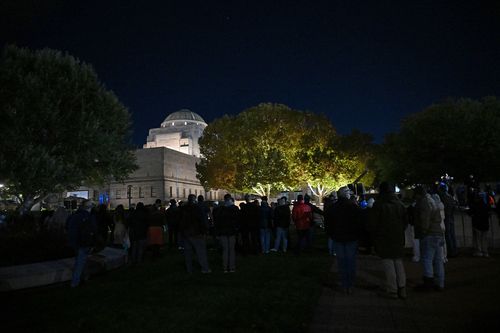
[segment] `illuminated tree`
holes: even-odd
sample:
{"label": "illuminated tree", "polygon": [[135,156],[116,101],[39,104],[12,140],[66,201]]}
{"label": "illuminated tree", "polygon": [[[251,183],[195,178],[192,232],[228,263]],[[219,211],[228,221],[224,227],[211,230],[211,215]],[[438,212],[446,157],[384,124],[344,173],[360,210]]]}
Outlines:
{"label": "illuminated tree", "polygon": [[197,165],[198,177],[207,188],[223,188],[237,191],[255,193],[259,195],[270,195],[271,191],[275,191],[296,186],[300,181],[299,172],[295,166],[300,162],[295,160],[303,134],[303,114],[299,111],[293,110],[284,105],[266,103],[246,110],[234,117],[225,116],[209,124],[200,140],[200,147],[203,157],[201,162]]}
{"label": "illuminated tree", "polygon": [[302,161],[306,174],[305,179],[310,190],[316,196],[320,202],[324,196],[330,193],[334,190],[351,183],[363,175],[362,182],[371,185],[373,181],[375,173],[371,166],[373,145],[371,136],[367,135],[355,130],[350,134],[346,136],[341,136],[337,135],[329,123],[318,119],[320,121],[315,131],[316,135],[316,140],[305,150]]}
{"label": "illuminated tree", "polygon": [[481,100],[461,99],[456,100],[452,99],[433,105],[418,113],[411,115],[402,122],[400,131],[387,137],[382,148],[378,162],[382,175],[387,179],[400,182],[413,183],[426,183],[434,181],[446,173],[460,179],[466,178],[470,173],[485,181],[497,180],[497,171],[500,167],[500,102],[494,97],[488,97]]}
{"label": "illuminated tree", "polygon": [[[271,192],[296,189],[308,185],[312,192],[320,198],[341,185],[345,185],[356,178],[366,167],[363,160],[351,146],[342,143],[328,119],[321,115],[291,109],[284,105],[267,103],[248,109],[234,117],[225,116],[208,125],[200,142],[201,152],[204,157],[197,166],[198,177],[206,188],[223,188],[233,191],[246,192],[269,196]],[[341,151],[341,146],[345,146],[345,151]]]}
{"label": "illuminated tree", "polygon": [[9,46],[4,49],[0,59],[0,110],[2,117],[0,124],[0,134],[3,140],[0,146],[0,179],[6,186],[6,191],[19,197],[26,209],[49,193],[59,192],[80,186],[84,183],[102,183],[112,177],[119,180],[124,178],[135,169],[134,156],[127,145],[130,132],[130,116],[126,108],[121,104],[113,93],[107,90],[99,81],[91,66],[58,51],[47,49],[36,51]]}

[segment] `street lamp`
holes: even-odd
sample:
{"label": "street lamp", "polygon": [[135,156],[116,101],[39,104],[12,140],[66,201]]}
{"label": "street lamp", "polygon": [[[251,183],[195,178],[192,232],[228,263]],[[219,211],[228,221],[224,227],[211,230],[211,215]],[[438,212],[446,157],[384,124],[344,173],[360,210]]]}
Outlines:
{"label": "street lamp", "polygon": [[132,185],[128,185],[127,187],[127,191],[128,205],[129,210],[131,206],[132,190]]}

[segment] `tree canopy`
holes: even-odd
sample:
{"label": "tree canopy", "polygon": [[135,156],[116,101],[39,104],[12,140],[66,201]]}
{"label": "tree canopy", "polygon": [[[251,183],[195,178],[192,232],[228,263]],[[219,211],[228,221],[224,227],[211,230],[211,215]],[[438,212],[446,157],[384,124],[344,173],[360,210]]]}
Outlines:
{"label": "tree canopy", "polygon": [[340,152],[340,145],[339,137],[328,119],[324,116],[292,109],[282,104],[263,103],[248,109],[236,116],[225,116],[216,120],[209,124],[200,140],[201,151],[203,158],[197,166],[198,177],[206,188],[223,188],[227,190],[268,195],[273,191],[296,189],[308,184],[315,195],[320,197],[337,187],[355,179],[360,160],[348,151]]}
{"label": "tree canopy", "polygon": [[13,46],[4,47],[0,60],[0,107],[2,118],[0,125],[0,134],[3,143],[0,147],[0,181],[4,183],[9,193],[18,196],[22,201],[31,200],[49,193],[75,188],[85,183],[101,183],[113,178],[119,180],[124,178],[136,168],[134,156],[130,148],[131,121],[128,110],[118,101],[117,97],[102,84],[91,66],[59,51],[48,49],[34,51]]}
{"label": "tree canopy", "polygon": [[470,173],[485,181],[498,180],[497,171],[500,167],[500,102],[494,97],[487,97],[480,100],[462,99],[450,99],[438,104],[433,105],[418,113],[414,114],[403,120],[400,131],[387,136],[381,150],[378,165],[383,178],[398,182],[415,183],[431,183],[446,173],[459,179],[465,179]]}

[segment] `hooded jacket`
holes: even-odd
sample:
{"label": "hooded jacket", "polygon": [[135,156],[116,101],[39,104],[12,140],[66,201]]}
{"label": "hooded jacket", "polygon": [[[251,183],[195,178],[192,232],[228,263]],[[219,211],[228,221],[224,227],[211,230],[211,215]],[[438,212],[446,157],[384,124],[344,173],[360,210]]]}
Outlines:
{"label": "hooded jacket", "polygon": [[376,252],[381,258],[388,258],[395,259],[404,257],[405,235],[405,231],[408,221],[407,210],[397,196],[393,193],[387,193],[379,196],[373,207],[369,212],[368,221],[368,227],[374,243]]}

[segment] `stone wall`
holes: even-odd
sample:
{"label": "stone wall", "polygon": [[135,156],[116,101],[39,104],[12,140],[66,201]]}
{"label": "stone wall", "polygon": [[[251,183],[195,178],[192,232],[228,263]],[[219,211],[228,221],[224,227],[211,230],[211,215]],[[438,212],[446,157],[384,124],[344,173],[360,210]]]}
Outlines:
{"label": "stone wall", "polygon": [[171,199],[186,200],[189,194],[204,195],[207,200],[221,200],[225,192],[223,191],[215,191],[205,192],[199,181],[196,177],[196,168],[195,166],[199,159],[193,156],[187,155],[171,149],[160,147],[159,148],[139,149],[135,151],[137,162],[139,169],[132,173],[129,178],[122,183],[118,182],[111,183],[107,189],[100,189],[99,192],[107,191],[112,209],[121,203],[128,208],[129,201],[127,194],[128,186],[131,186],[131,203],[143,202],[145,204],[153,204],[158,198],[164,202]]}

